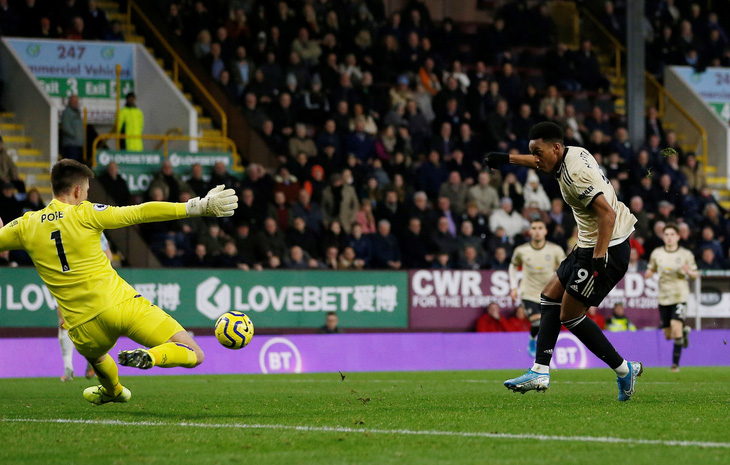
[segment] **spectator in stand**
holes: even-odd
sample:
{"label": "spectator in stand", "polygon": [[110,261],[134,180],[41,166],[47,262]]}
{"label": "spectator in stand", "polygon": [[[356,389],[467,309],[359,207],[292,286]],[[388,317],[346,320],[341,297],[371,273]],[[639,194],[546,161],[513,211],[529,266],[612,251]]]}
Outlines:
{"label": "spectator in stand", "polygon": [[526,204],[536,203],[537,208],[543,211],[549,211],[551,208],[550,200],[545,192],[545,191],[536,172],[532,170],[530,170],[527,177],[527,184],[524,189],[524,200]]}
{"label": "spectator in stand", "polygon": [[517,236],[523,233],[529,228],[529,222],[512,209],[513,203],[511,199],[507,197],[503,197],[500,204],[501,208],[493,212],[490,217],[490,230],[495,234],[498,227],[503,228],[507,237],[514,239]]}
{"label": "spectator in stand", "polygon": [[500,150],[504,151],[508,149],[510,143],[516,139],[515,135],[512,132],[510,125],[510,120],[508,116],[508,104],[506,100],[499,100],[496,105],[495,111],[489,114],[486,121],[487,149]]}
{"label": "spectator in stand", "polygon": [[359,203],[355,189],[349,185],[344,185],[341,173],[335,173],[330,178],[330,185],[324,191],[322,195],[322,202],[321,206],[325,224],[328,225],[334,220],[338,220],[341,224],[346,233],[350,233],[350,227],[356,220],[356,216],[359,209]]}
{"label": "spectator in stand", "polygon": [[[130,201],[131,195],[128,186],[127,181],[120,176],[118,164],[113,161],[108,164],[104,173],[98,178],[100,183],[109,196],[110,195],[114,201],[118,206],[123,206],[130,205]],[[203,198],[207,192],[207,189],[201,194],[195,194]]]}
{"label": "spectator in stand", "polygon": [[285,200],[287,205],[290,205],[297,201],[300,190],[301,190],[302,184],[297,177],[293,176],[285,165],[279,167],[277,176],[274,179],[274,186],[273,190],[274,194],[281,192],[284,194]]}
{"label": "spectator in stand", "polygon": [[278,230],[276,221],[272,218],[265,218],[263,230],[259,231],[257,235],[256,257],[256,261],[266,268],[278,268],[283,258],[286,254],[287,247],[283,233]]}
{"label": "spectator in stand", "polygon": [[636,248],[632,247],[630,253],[630,257],[629,264],[627,272],[636,273],[644,273],[647,268],[647,261],[640,258],[641,256],[640,252]]}
{"label": "spectator in stand", "polygon": [[382,220],[378,222],[378,232],[374,235],[372,240],[373,246],[373,256],[371,266],[376,269],[390,269],[397,270],[401,268],[401,255],[399,246],[395,237],[391,233],[391,224],[386,220]]}
{"label": "spectator in stand", "polygon": [[259,231],[264,223],[266,212],[265,203],[257,198],[254,193],[253,189],[249,188],[244,188],[241,192],[239,205],[234,214],[232,222],[236,225],[247,224],[255,231]]}
{"label": "spectator in stand", "polygon": [[14,184],[6,182],[1,184],[0,205],[0,217],[7,223],[11,222],[12,220],[21,216],[22,212],[22,204],[15,196],[15,188]]}
{"label": "spectator in stand", "polygon": [[323,220],[323,215],[318,203],[311,201],[311,196],[308,190],[304,189],[300,189],[298,196],[298,201],[291,206],[291,216],[295,218],[299,217],[303,218],[308,229],[316,235],[320,234],[321,227]]}
{"label": "spectator in stand", "polygon": [[548,87],[546,95],[540,102],[540,108],[539,110],[541,114],[544,114],[546,107],[553,107],[555,111],[555,115],[560,118],[564,117],[565,113],[565,109],[566,103],[564,98],[558,93],[558,89],[554,84]]}
{"label": "spectator in stand", "polygon": [[463,258],[464,251],[468,247],[472,247],[477,254],[480,264],[483,264],[486,258],[486,253],[482,245],[483,240],[480,236],[475,234],[475,230],[471,221],[466,220],[461,223],[460,232],[457,238],[458,250],[461,258]]}
{"label": "spectator in stand", "polygon": [[174,240],[166,240],[165,243],[163,252],[159,257],[161,265],[168,268],[180,268],[184,266],[184,262],[182,256],[182,252],[178,252],[176,245]]}
{"label": "spectator in stand", "polygon": [[695,154],[693,153],[689,153],[686,158],[685,165],[680,168],[687,181],[687,185],[694,196],[707,186],[707,182],[704,171],[699,163]]}
{"label": "spectator in stand", "polygon": [[495,249],[493,257],[489,257],[488,264],[489,269],[496,270],[508,270],[510,257],[508,256],[506,247],[500,246]]}
{"label": "spectator in stand", "polygon": [[117,132],[126,135],[126,138],[120,139],[120,148],[129,151],[143,151],[143,142],[142,138],[134,136],[139,136],[143,133],[144,127],[144,116],[142,112],[136,105],[136,95],[132,92],[128,92],[125,98],[125,106],[120,110],[117,122]]}
{"label": "spectator in stand", "polygon": [[594,322],[602,330],[604,330],[606,326],[605,318],[601,314],[597,312],[597,309],[594,305],[588,308],[586,316]]}
{"label": "spectator in stand", "polygon": [[353,153],[360,163],[368,164],[375,155],[375,142],[373,137],[365,131],[365,121],[362,119],[358,119],[355,124],[355,129],[349,133],[346,139],[345,145],[347,153]]}
{"label": "spectator in stand", "polygon": [[495,210],[499,208],[500,203],[499,196],[496,189],[490,185],[491,179],[490,173],[487,171],[481,171],[478,176],[478,183],[470,188],[468,191],[468,197],[470,201],[476,202],[480,214],[489,215]]}
{"label": "spectator in stand", "polygon": [[505,331],[510,332],[517,332],[530,331],[531,321],[526,317],[525,309],[523,304],[519,304],[515,309],[513,315],[507,318],[504,322]]}
{"label": "spectator in stand", "polygon": [[650,220],[649,216],[645,210],[643,201],[640,196],[635,196],[630,199],[629,208],[632,214],[636,217],[637,221],[634,225],[637,237],[647,238],[650,231]]}
{"label": "spectator in stand", "polygon": [[161,189],[163,193],[163,199],[166,201],[177,202],[182,192],[192,192],[188,185],[177,175],[173,172],[173,168],[171,162],[167,160],[162,162],[160,170],[151,181],[147,192],[149,197],[152,190],[157,188]]}
{"label": "spectator in stand", "polygon": [[310,269],[316,269],[320,268],[320,264],[317,260],[310,257],[303,251],[301,247],[295,245],[289,249],[288,255],[284,258],[283,267],[287,269],[303,270]]}
{"label": "spectator in stand", "polygon": [[109,27],[109,22],[105,12],[103,10],[99,10],[98,5],[96,0],[88,0],[88,10],[83,19],[84,19],[85,28],[88,33],[88,38],[92,40],[98,40],[103,39]]}
{"label": "spectator in stand", "polygon": [[597,91],[601,90],[606,91],[609,89],[609,83],[605,76],[600,71],[600,67],[596,53],[592,50],[592,44],[590,40],[586,39],[581,42],[580,50],[573,55],[573,64],[577,81],[581,84],[582,88],[591,91]]}
{"label": "spectator in stand", "polygon": [[722,269],[722,264],[718,257],[714,251],[712,247],[707,247],[700,250],[700,258],[697,264],[699,270],[717,270]]}
{"label": "spectator in stand", "polygon": [[214,260],[214,266],[217,268],[239,269],[245,271],[249,271],[250,268],[245,257],[239,254],[234,240],[228,239],[224,241],[222,251]]}
{"label": "spectator in stand", "polygon": [[498,304],[492,301],[488,306],[484,314],[480,316],[476,323],[476,332],[506,332],[505,320],[501,314],[500,308]]}
{"label": "spectator in stand", "polygon": [[339,319],[337,313],[333,311],[327,313],[326,318],[325,325],[318,329],[318,334],[338,334],[342,332],[338,326]]}
{"label": "spectator in stand", "polygon": [[209,184],[211,188],[218,185],[223,185],[227,188],[238,189],[240,183],[234,176],[229,173],[226,165],[222,161],[217,161],[214,165]]}
{"label": "spectator in stand", "polygon": [[373,252],[372,246],[369,236],[364,235],[362,226],[358,223],[354,223],[352,226],[352,232],[346,241],[346,248],[350,248],[354,251],[353,266],[361,269],[362,268],[369,265],[372,258]]}
{"label": "spectator in stand", "polygon": [[666,137],[662,122],[658,115],[658,110],[654,107],[649,107],[645,123],[646,131],[645,139],[649,140],[653,136],[657,136],[660,143],[666,140]]}
{"label": "spectator in stand", "polygon": [[457,256],[459,248],[459,243],[454,235],[450,230],[450,221],[445,217],[440,217],[437,221],[435,230],[433,230],[430,237],[430,241],[433,246],[433,251],[440,253],[447,253],[451,259]]}
{"label": "spectator in stand", "polygon": [[64,158],[69,158],[83,162],[83,148],[85,143],[83,122],[79,106],[79,100],[77,95],[71,95],[68,99],[68,103],[61,116],[61,153]]}
{"label": "spectator in stand", "polygon": [[25,200],[21,203],[22,209],[22,214],[31,211],[35,211],[43,209],[46,205],[41,196],[37,188],[32,188],[28,190]]}
{"label": "spectator in stand", "polygon": [[468,191],[467,186],[462,183],[460,174],[456,171],[452,171],[449,175],[448,181],[446,183],[442,184],[439,193],[439,197],[447,197],[452,208],[454,215],[459,216],[464,212],[468,198]]}
{"label": "spectator in stand", "polygon": [[286,238],[287,245],[295,245],[300,247],[310,256],[316,258],[320,257],[320,246],[317,235],[307,227],[307,225],[304,219],[300,217],[295,217],[293,220],[293,226],[288,232]]}
{"label": "spectator in stand", "polygon": [[437,197],[442,183],[449,177],[446,171],[445,165],[441,163],[439,153],[433,149],[429,154],[428,161],[424,162],[417,170],[417,185],[432,199]]}
{"label": "spectator in stand", "polygon": [[619,302],[614,304],[612,317],[608,320],[606,328],[607,330],[612,332],[633,331],[637,330],[636,326],[626,317],[623,303]]}
{"label": "spectator in stand", "polygon": [[185,261],[185,267],[190,268],[212,268],[212,259],[208,256],[206,247],[204,243],[199,243],[195,245],[194,253],[189,256]]}
{"label": "spectator in stand", "polygon": [[196,163],[191,168],[191,176],[185,181],[192,191],[194,195],[203,198],[209,190],[210,183],[204,179],[202,164]]}
{"label": "spectator in stand", "polygon": [[26,190],[24,181],[20,177],[16,166],[12,158],[7,153],[2,136],[0,136],[0,183],[3,184],[10,183],[17,189],[19,193],[25,193]]}
{"label": "spectator in stand", "polygon": [[419,218],[414,217],[409,220],[407,231],[403,235],[400,242],[403,265],[405,269],[424,268],[429,268],[434,256],[428,252],[430,246],[427,241],[422,232],[422,224]]}

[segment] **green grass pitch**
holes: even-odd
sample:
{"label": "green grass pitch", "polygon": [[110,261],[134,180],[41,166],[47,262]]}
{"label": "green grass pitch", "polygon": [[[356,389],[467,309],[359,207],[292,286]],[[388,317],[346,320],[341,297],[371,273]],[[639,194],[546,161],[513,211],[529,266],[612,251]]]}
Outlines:
{"label": "green grass pitch", "polygon": [[131,403],[93,406],[83,400],[80,393],[89,383],[82,378],[63,385],[58,379],[0,379],[0,464],[421,464],[442,463],[465,464],[689,464],[730,463],[730,370],[726,368],[683,368],[677,375],[658,367],[644,371],[631,402],[618,403],[615,377],[610,370],[554,370],[548,393],[514,394],[502,387],[503,379],[520,374],[516,371],[371,373],[322,374],[229,376],[129,377],[122,380],[132,391]]}

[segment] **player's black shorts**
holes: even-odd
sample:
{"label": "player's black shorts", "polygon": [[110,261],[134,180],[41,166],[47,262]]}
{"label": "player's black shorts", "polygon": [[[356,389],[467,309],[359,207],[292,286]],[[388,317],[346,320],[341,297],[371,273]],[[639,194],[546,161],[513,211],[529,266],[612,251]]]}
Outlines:
{"label": "player's black shorts", "polygon": [[661,320],[662,328],[669,328],[671,320],[679,320],[683,322],[685,318],[687,309],[687,303],[677,303],[679,304],[667,305],[659,305],[660,316]]}
{"label": "player's black shorts", "polygon": [[604,276],[598,281],[594,280],[592,269],[593,248],[576,248],[566,257],[557,270],[557,275],[566,292],[587,306],[598,306],[608,294],[624,276],[628,268],[630,257],[630,244],[628,238],[624,242],[608,248],[607,268]]}
{"label": "player's black shorts", "polygon": [[532,315],[539,315],[541,311],[540,303],[524,300],[522,302],[524,306],[526,315],[529,319]]}

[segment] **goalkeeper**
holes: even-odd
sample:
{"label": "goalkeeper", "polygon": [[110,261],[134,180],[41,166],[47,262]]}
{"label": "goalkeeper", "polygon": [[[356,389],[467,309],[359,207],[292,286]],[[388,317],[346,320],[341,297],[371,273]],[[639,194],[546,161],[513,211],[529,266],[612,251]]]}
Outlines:
{"label": "goalkeeper", "polygon": [[145,369],[155,366],[192,368],[204,362],[203,352],[194,340],[176,320],[142,296],[118,275],[101,249],[100,238],[102,231],[143,223],[166,221],[198,216],[231,217],[238,204],[235,192],[222,186],[214,187],[204,199],[194,198],[185,203],[151,202],[133,206],[115,207],[87,202],[89,181],[95,175],[87,166],[70,159],[65,159],[55,164],[50,175],[54,197],[47,207],[39,211],[29,212],[0,229],[0,251],[23,249],[29,253],[39,274],[56,300],[74,346],[92,365],[101,385],[85,389],[83,397],[94,405],[112,402],[128,402],[132,393],[119,382],[117,364],[108,354],[120,336],[126,336],[138,343],[151,348],[119,352],[119,364]]}

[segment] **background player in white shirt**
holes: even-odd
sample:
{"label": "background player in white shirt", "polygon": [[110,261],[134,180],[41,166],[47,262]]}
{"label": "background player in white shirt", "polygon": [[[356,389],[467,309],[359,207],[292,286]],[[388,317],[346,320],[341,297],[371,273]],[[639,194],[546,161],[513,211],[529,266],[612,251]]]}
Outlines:
{"label": "background player in white shirt", "polygon": [[663,237],[664,247],[657,248],[652,251],[645,276],[648,280],[655,274],[659,275],[658,298],[659,308],[664,335],[667,340],[674,339],[672,371],[679,372],[679,362],[682,349],[689,346],[689,327],[685,325],[685,317],[690,289],[687,277],[693,280],[698,277],[697,265],[693,253],[679,245],[678,225],[670,223],[663,228]]}
{"label": "background player in white shirt", "polygon": [[[545,222],[541,219],[531,220],[529,232],[531,239],[529,243],[522,244],[515,249],[509,267],[510,295],[514,303],[519,297],[524,305],[525,311],[531,324],[528,351],[531,357],[536,357],[536,339],[540,324],[540,293],[565,257],[563,249],[556,244],[546,241],[547,229]],[[517,276],[520,266],[522,270],[522,279],[520,283],[518,292]]]}
{"label": "background player in white shirt", "polygon": [[493,169],[510,162],[556,175],[564,200],[572,207],[578,228],[578,245],[563,262],[543,290],[541,297],[542,318],[537,341],[537,354],[534,366],[522,376],[505,381],[505,387],[516,392],[533,390],[544,391],[549,387],[549,366],[562,324],[574,334],[587,348],[617,373],[618,401],[629,401],[634,391],[636,378],[644,371],[641,363],[624,360],[596,324],[585,315],[590,306],[598,306],[604,298],[623,277],[627,270],[630,257],[629,237],[633,231],[636,220],[627,207],[617,199],[615,191],[592,155],[582,147],[565,147],[561,127],[548,121],[534,125],[529,134],[531,155],[510,154],[490,152],[485,159],[485,164]]}

